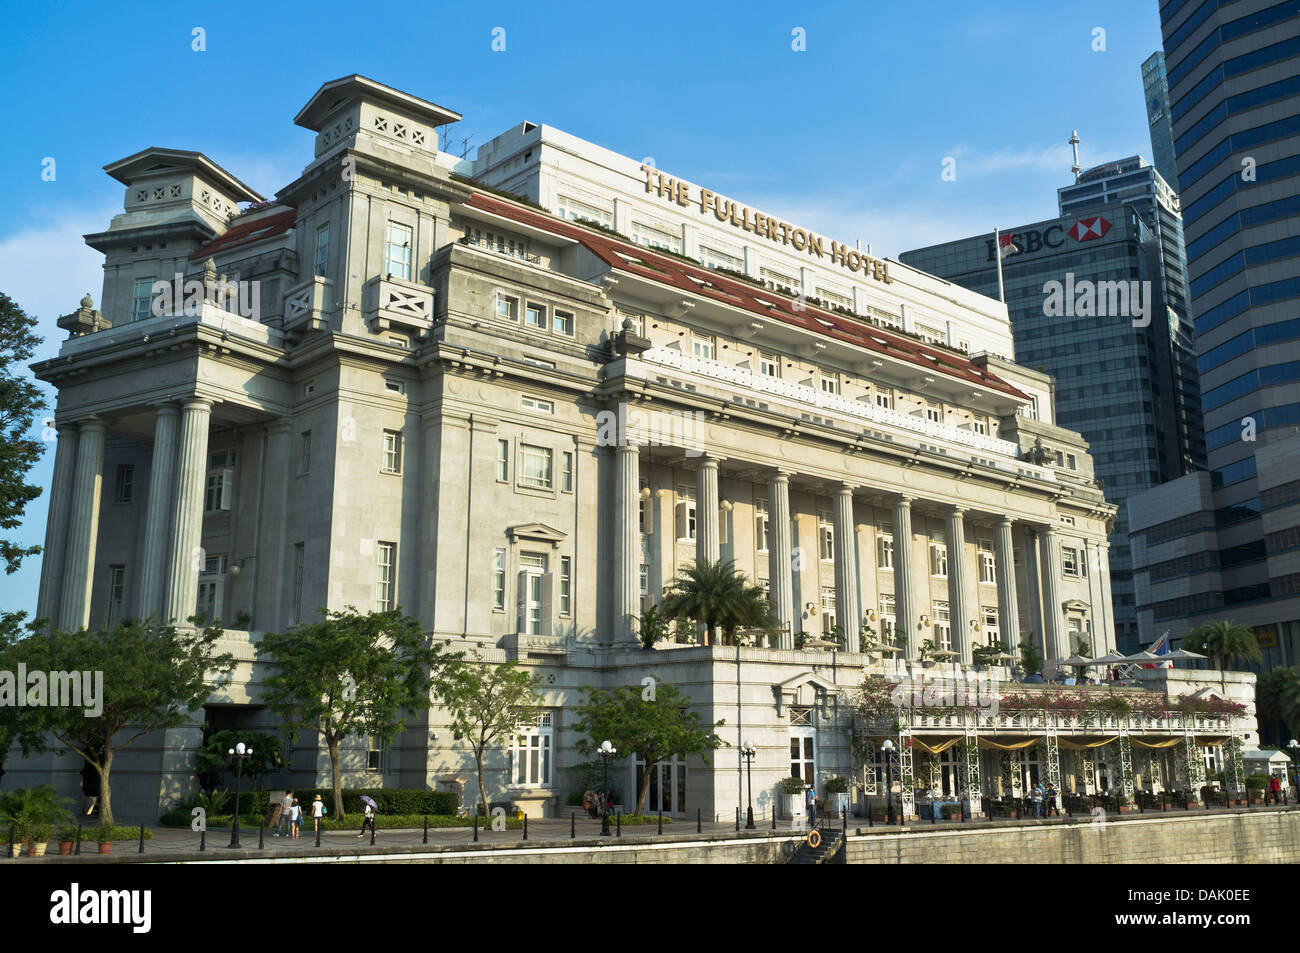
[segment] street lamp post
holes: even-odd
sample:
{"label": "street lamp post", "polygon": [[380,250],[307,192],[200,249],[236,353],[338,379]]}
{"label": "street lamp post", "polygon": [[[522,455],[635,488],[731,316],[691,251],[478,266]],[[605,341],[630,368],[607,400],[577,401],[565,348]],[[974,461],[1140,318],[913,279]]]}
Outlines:
{"label": "street lamp post", "polygon": [[603,761],[604,777],[603,791],[605,802],[602,814],[602,823],[601,836],[611,836],[608,813],[610,801],[608,783],[608,772],[609,760],[618,753],[616,749],[607,739],[601,743],[597,751]]}
{"label": "street lamp post", "polygon": [[880,747],[886,763],[887,775],[887,823],[893,826],[892,795],[892,759],[895,747],[891,739],[886,739]]}
{"label": "street lamp post", "polygon": [[247,748],[243,742],[238,742],[234,748],[228,750],[228,756],[234,761],[236,772],[236,785],[234,809],[233,813],[231,841],[229,845],[229,849],[239,849],[241,846],[239,838],[240,830],[240,794],[242,766],[245,759],[252,756],[253,752],[251,748]]}
{"label": "street lamp post", "polygon": [[746,762],[748,789],[748,803],[745,829],[754,831],[755,827],[752,805],[752,763],[757,751],[751,743],[745,742],[740,751]]}
{"label": "street lamp post", "polygon": [[1297,803],[1300,804],[1300,742],[1293,737],[1288,744],[1292,760],[1293,770],[1293,781]]}

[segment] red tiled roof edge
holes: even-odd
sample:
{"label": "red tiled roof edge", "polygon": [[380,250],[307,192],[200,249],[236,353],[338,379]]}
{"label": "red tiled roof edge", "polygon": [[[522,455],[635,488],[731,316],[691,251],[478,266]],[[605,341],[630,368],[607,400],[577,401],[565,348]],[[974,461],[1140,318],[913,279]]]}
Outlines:
{"label": "red tiled roof edge", "polygon": [[293,227],[296,221],[297,209],[288,208],[284,211],[246,223],[234,225],[224,233],[198,249],[191,255],[190,260],[194,261],[250,243],[284,233]]}
{"label": "red tiled roof edge", "polygon": [[[806,303],[799,312],[790,311],[786,302],[774,301],[772,309],[759,303],[760,294],[764,299],[782,297],[779,293],[759,289],[706,268],[663,255],[613,236],[516,205],[477,190],[467,204],[580,242],[610,266],[638,274],[658,282],[742,308],[762,317],[775,317],[785,323],[908,361],[923,369],[1028,400],[1030,396],[992,374],[979,371],[971,360],[899,336],[877,327],[863,325]],[[620,256],[619,249],[626,249],[640,259],[653,259],[660,270],[640,266]],[[709,283],[712,287],[701,286],[688,275]],[[883,346],[873,338],[887,341]]]}

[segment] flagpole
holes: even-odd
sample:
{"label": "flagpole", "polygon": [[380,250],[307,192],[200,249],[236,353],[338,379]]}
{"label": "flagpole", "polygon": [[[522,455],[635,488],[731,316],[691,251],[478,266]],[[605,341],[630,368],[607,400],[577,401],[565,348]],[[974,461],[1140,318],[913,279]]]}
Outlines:
{"label": "flagpole", "polygon": [[997,269],[999,301],[1005,304],[1002,261],[1002,252],[999,229],[995,225],[995,238],[994,242],[995,254],[997,261]]}

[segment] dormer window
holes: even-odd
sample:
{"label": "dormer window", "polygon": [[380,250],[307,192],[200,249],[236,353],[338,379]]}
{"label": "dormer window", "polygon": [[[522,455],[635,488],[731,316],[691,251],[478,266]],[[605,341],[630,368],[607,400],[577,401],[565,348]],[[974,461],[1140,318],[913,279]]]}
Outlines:
{"label": "dormer window", "polygon": [[389,276],[410,281],[413,243],[413,231],[411,227],[390,221],[387,226],[385,249],[385,271]]}

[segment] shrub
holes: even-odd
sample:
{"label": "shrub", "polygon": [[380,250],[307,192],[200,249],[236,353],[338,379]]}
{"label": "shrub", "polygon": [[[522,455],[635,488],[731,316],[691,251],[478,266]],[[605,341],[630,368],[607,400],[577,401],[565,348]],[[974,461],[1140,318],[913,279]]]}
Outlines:
{"label": "shrub", "polygon": [[[408,815],[386,814],[381,813],[377,818],[376,828],[421,830],[426,816],[422,814]],[[428,815],[429,828],[467,828],[473,825],[473,818],[469,816]],[[360,827],[360,816],[340,822],[334,816],[326,816],[321,829],[326,832],[358,831]],[[172,811],[162,815],[159,822],[161,826],[187,828],[191,826],[193,818],[187,811]],[[209,830],[229,828],[233,820],[230,814],[208,815],[206,822]],[[254,815],[241,815],[241,826],[244,834],[257,831],[262,818]],[[314,831],[311,817],[304,817],[302,825],[303,836],[310,836]],[[522,820],[506,818],[507,829],[522,829]],[[491,824],[480,818],[480,829],[489,828]]]}
{"label": "shrub", "polygon": [[803,793],[808,787],[800,777],[790,777],[782,779],[779,783],[779,788],[782,794],[791,795],[795,795]]}

